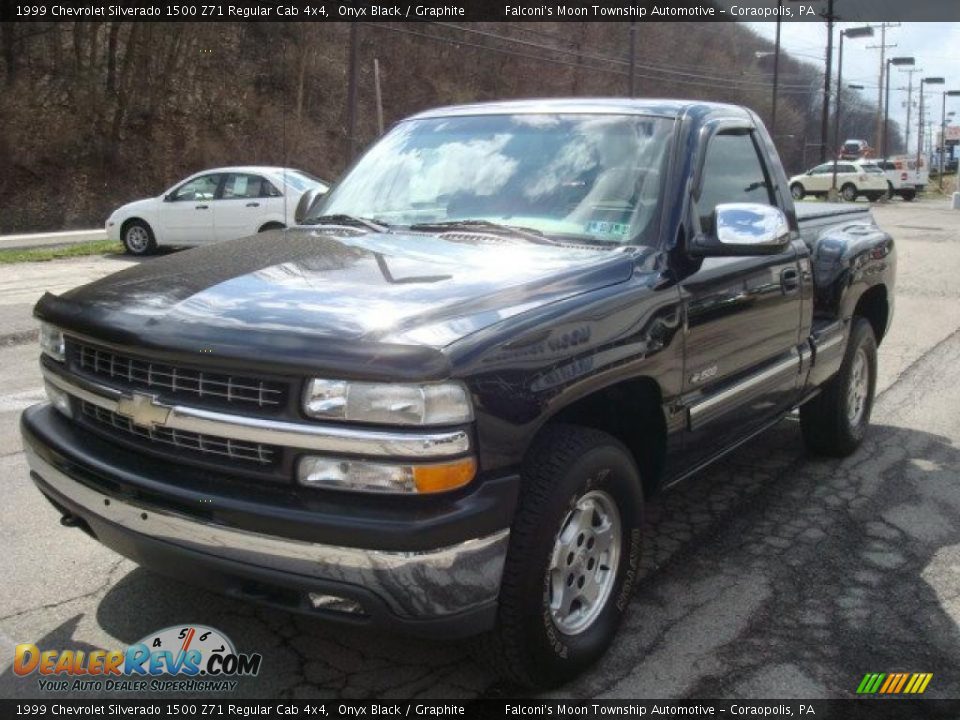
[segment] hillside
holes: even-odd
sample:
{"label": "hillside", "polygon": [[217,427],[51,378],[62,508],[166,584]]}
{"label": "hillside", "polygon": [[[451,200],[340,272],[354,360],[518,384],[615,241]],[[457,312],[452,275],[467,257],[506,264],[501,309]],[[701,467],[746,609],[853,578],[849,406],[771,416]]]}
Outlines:
{"label": "hillside", "polygon": [[[0,30],[3,56],[0,103],[0,233],[100,226],[111,209],[131,199],[156,194],[186,174],[209,166],[244,163],[285,164],[300,167],[323,177],[336,178],[349,162],[347,91],[350,25],[345,23],[107,23],[5,23]],[[385,125],[434,105],[516,97],[627,95],[628,86],[629,23],[484,23],[357,24],[359,82],[356,148],[361,149],[377,137],[373,60],[380,60]],[[638,96],[667,96],[744,103],[769,119],[771,96],[769,60],[756,56],[773,48],[742,25],[730,23],[643,23],[636,32],[636,91]],[[785,56],[781,60],[781,89],[776,136],[785,164],[794,171],[817,160],[822,77],[815,67]],[[875,109],[850,97],[845,128],[872,128]]]}

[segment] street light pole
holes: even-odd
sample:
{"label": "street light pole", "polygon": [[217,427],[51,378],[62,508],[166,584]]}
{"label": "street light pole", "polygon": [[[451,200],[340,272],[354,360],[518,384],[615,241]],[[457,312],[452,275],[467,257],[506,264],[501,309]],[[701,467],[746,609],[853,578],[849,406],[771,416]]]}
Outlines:
{"label": "street light pole", "polygon": [[918,131],[918,141],[917,162],[918,172],[921,165],[921,160],[923,152],[924,126],[924,85],[934,84],[941,85],[945,82],[944,77],[931,77],[929,78],[921,78],[920,83],[919,118]]}
{"label": "street light pole", "polygon": [[837,92],[836,105],[834,113],[834,127],[833,140],[835,148],[831,187],[829,193],[831,200],[836,200],[837,190],[837,178],[839,159],[839,152],[835,149],[839,147],[839,136],[842,90],[842,69],[844,40],[846,37],[855,38],[873,36],[873,28],[869,26],[856,28],[849,28],[840,32],[840,37],[838,53]]}
{"label": "street light pole", "polygon": [[903,66],[911,66],[915,64],[915,59],[911,57],[902,56],[904,57],[894,57],[887,60],[885,97],[884,108],[884,119],[882,141],[882,149],[881,156],[883,160],[888,160],[888,136],[889,114],[890,71],[890,65]]}
{"label": "street light pole", "polygon": [[[942,192],[943,189],[944,158],[946,151],[946,98],[949,96],[960,96],[960,90],[951,90],[942,92],[942,109],[941,132],[941,140],[939,152],[939,187]],[[960,172],[957,176],[960,177]]]}

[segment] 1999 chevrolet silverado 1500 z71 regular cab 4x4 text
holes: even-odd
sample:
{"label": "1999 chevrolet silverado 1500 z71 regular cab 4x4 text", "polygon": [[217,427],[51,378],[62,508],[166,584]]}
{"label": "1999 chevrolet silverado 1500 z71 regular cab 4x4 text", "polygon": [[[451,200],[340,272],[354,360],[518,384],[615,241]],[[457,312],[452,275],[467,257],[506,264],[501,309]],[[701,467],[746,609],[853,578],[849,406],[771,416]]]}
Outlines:
{"label": "1999 chevrolet silverado 1500 z71 regular cab 4x4 text", "polygon": [[891,320],[895,263],[893,239],[875,226],[867,208],[820,204],[796,210],[771,139],[753,112],[734,106],[676,101],[558,100],[505,102],[434,110],[401,122],[367,152],[328,195],[316,200],[294,228],[159,258],[39,303],[43,374],[51,402],[25,411],[21,428],[34,482],[71,524],[142,565],[241,597],[322,616],[447,637],[472,635],[504,674],[530,686],[562,683],[600,656],[613,637],[638,573],[643,501],[753,437],[799,405],[803,438],[812,451],[843,456],[858,447],[869,421],[876,377],[876,352]]}

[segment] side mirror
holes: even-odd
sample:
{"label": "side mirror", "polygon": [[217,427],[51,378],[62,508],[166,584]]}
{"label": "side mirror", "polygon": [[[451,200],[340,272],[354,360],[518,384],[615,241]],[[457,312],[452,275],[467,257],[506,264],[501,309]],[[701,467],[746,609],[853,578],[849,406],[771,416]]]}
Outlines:
{"label": "side mirror", "polygon": [[301,196],[295,209],[294,220],[296,224],[300,224],[304,218],[308,216],[311,210],[322,197],[326,194],[327,190],[318,187],[306,190]]}
{"label": "side mirror", "polygon": [[790,241],[790,228],[785,214],[777,207],[752,203],[731,203],[718,205],[713,212],[713,231],[709,234],[703,234],[694,238],[690,248],[690,254],[696,257],[727,256],[751,256],[777,254],[786,249]]}
{"label": "side mirror", "polygon": [[168,193],[162,196],[164,197],[162,198],[164,202],[171,202],[173,199],[173,195],[172,193]]}

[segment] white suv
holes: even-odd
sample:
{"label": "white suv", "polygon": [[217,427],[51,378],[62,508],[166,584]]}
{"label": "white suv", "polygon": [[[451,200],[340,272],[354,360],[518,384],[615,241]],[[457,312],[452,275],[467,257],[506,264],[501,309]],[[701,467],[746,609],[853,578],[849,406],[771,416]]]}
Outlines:
{"label": "white suv", "polygon": [[[854,201],[863,195],[872,201],[878,200],[888,192],[888,182],[882,170],[873,163],[865,161],[840,161],[837,165],[837,175],[836,186],[842,198],[847,201]],[[806,173],[790,178],[789,185],[792,197],[796,200],[800,200],[809,195],[817,197],[826,197],[831,188],[834,163],[830,162],[814,167]]]}

